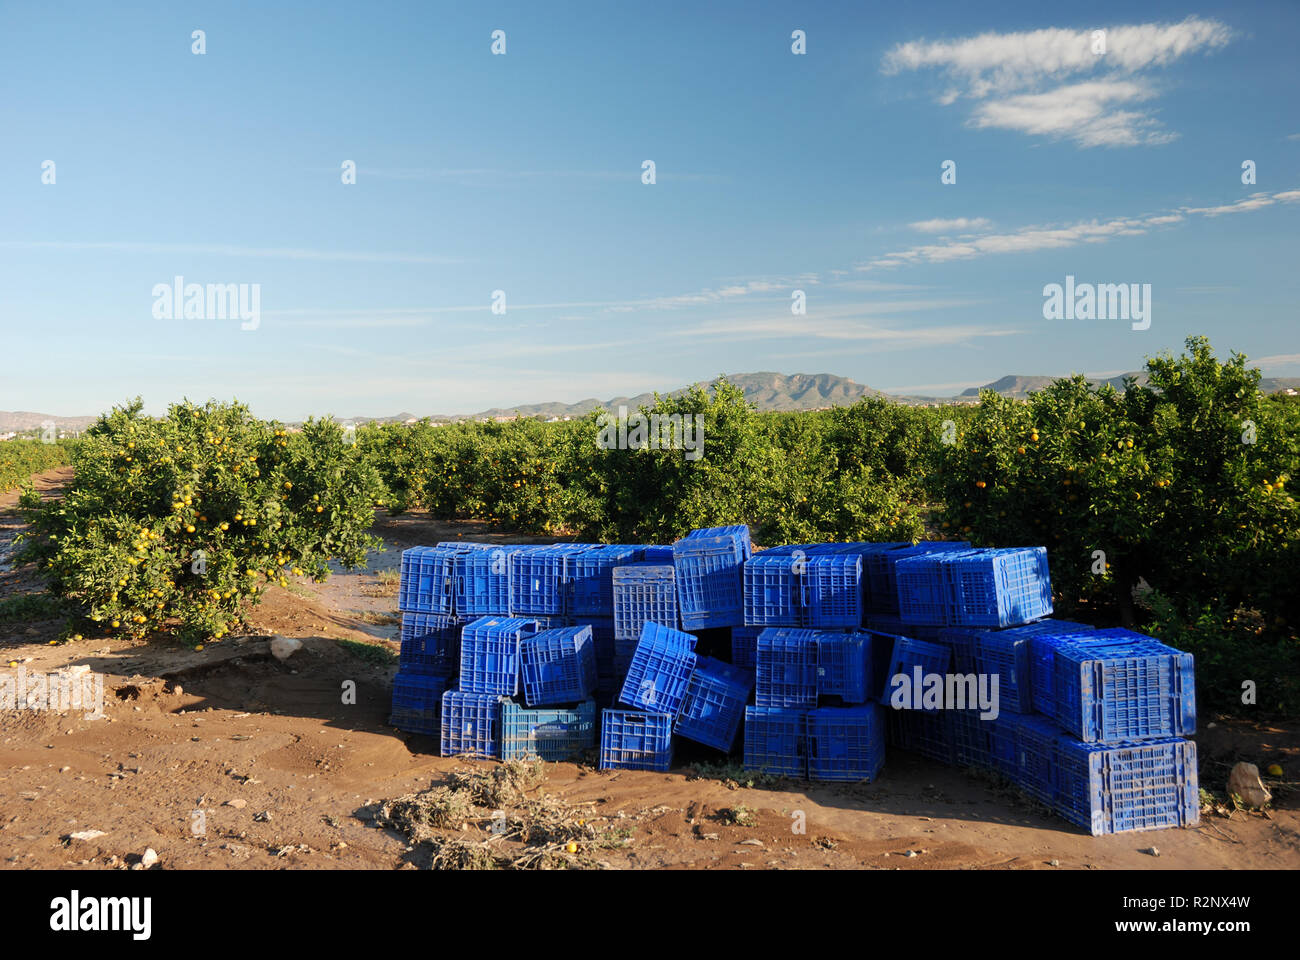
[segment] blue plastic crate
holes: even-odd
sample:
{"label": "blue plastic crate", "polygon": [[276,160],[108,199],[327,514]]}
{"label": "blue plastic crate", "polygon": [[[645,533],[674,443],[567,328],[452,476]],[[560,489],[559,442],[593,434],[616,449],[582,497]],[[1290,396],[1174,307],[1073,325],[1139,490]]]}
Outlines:
{"label": "blue plastic crate", "polygon": [[898,599],[898,614],[903,623],[940,626],[952,623],[952,601],[946,576],[946,563],[955,557],[976,554],[980,551],[939,549],[901,558],[894,563],[894,574]]}
{"label": "blue plastic crate", "polygon": [[1075,628],[1092,633],[1092,628],[1063,621],[1044,620],[999,630],[980,630],[976,628],[951,628],[952,633],[973,630],[974,672],[999,676],[1000,708],[1019,713],[1030,713],[1034,708],[1032,689],[1032,661],[1033,638],[1037,636],[1049,636],[1055,631]]}
{"label": "blue plastic crate", "polygon": [[456,607],[458,614],[469,617],[488,615],[506,616],[511,613],[509,547],[501,545],[479,544],[475,543],[456,553],[454,564]]}
{"label": "blue plastic crate", "polygon": [[1047,619],[1019,627],[1030,635],[1030,703],[1034,711],[1047,715],[1053,715],[1055,711],[1054,679],[1055,665],[1054,649],[1063,643],[1075,640],[1087,642],[1088,635],[1096,636],[1095,628],[1066,621]]}
{"label": "blue plastic crate", "polygon": [[433,614],[403,613],[402,618],[399,669],[411,674],[422,674],[445,677],[454,677],[458,671],[460,634],[464,622],[453,616]]}
{"label": "blue plastic crate", "polygon": [[865,632],[841,633],[818,631],[816,635],[817,650],[816,657],[817,688],[819,695],[839,697],[843,702],[859,704],[872,699],[874,689],[872,635]]}
{"label": "blue plastic crate", "polygon": [[640,560],[648,563],[672,565],[673,561],[673,550],[672,545],[643,545]]}
{"label": "blue plastic crate", "polygon": [[1182,736],[1195,733],[1194,658],[1143,635],[1124,630],[1099,631],[1086,642],[1064,643],[1054,649],[1054,717],[1060,725],[1084,742],[1113,742]]}
{"label": "blue plastic crate", "polygon": [[460,650],[460,691],[468,693],[514,696],[518,692],[520,665],[519,646],[522,639],[537,632],[536,620],[524,618],[500,617],[483,617],[466,624],[462,631]]}
{"label": "blue plastic crate", "polygon": [[503,698],[492,695],[448,690],[444,694],[442,700],[441,731],[441,756],[467,756],[483,758],[500,758],[500,722]]}
{"label": "blue plastic crate", "polygon": [[676,718],[674,730],[677,734],[710,747],[729,752],[734,745],[744,713],[744,708],[754,685],[753,675],[746,670],[709,657],[700,657],[688,682],[681,708]]}
{"label": "blue plastic crate", "polygon": [[598,672],[611,672],[615,653],[615,640],[613,618],[583,617],[576,625],[586,625],[591,627]]}
{"label": "blue plastic crate", "polygon": [[946,711],[931,712],[888,709],[890,742],[901,749],[950,766],[955,762],[950,719]]}
{"label": "blue plastic crate", "polygon": [[646,622],[632,657],[620,695],[620,702],[627,706],[676,716],[686,692],[687,683],[697,663],[695,650],[696,638],[690,634]]}
{"label": "blue plastic crate", "polygon": [[1046,547],[989,549],[956,555],[945,561],[944,568],[951,593],[950,622],[963,625],[1006,627],[1024,623],[1051,615],[1053,607]]}
{"label": "blue plastic crate", "polygon": [[403,612],[455,615],[454,579],[454,561],[458,552],[455,548],[421,546],[405,550],[401,556],[399,587],[399,609]]}
{"label": "blue plastic crate", "polygon": [[1046,718],[1035,715],[1019,715],[1016,721],[1016,772],[1015,781],[1020,788],[1034,798],[1049,806],[1054,805],[1056,798],[1056,742],[1061,736],[1061,729]]}
{"label": "blue plastic crate", "polygon": [[1195,744],[1180,737],[1109,745],[1087,745],[1068,736],[1057,740],[1057,776],[1056,809],[1059,815],[1096,835],[1194,825],[1199,822],[1200,798]]}
{"label": "blue plastic crate", "polygon": [[647,621],[676,629],[679,625],[678,604],[675,570],[671,564],[644,563],[618,566],[612,570],[612,598],[615,636],[622,639],[638,639],[643,626]]}
{"label": "blue plastic crate", "polygon": [[806,740],[806,710],[774,707],[747,706],[745,710],[743,759],[745,768],[767,774],[806,778],[808,771]]}
{"label": "blue plastic crate", "polygon": [[846,552],[808,556],[800,571],[801,611],[804,625],[817,629],[857,627],[861,625],[863,612],[862,554]]}
{"label": "blue plastic crate", "polygon": [[751,673],[756,671],[756,658],[757,638],[763,627],[732,627],[731,632],[731,643],[732,663],[736,666],[749,670]]}
{"label": "blue plastic crate", "polygon": [[863,552],[863,579],[866,584],[867,609],[871,613],[899,614],[897,575],[897,564],[905,559],[943,550],[959,550],[970,549],[969,541],[922,541],[914,545],[881,544],[882,549]]}
{"label": "blue plastic crate", "polygon": [[573,545],[514,547],[508,554],[511,613],[516,616],[535,615],[562,616],[569,612],[571,585],[570,566],[573,556],[583,549]]}
{"label": "blue plastic crate", "polygon": [[743,565],[753,553],[747,526],[697,529],[674,543],[674,557],[679,613],[683,627],[688,630],[744,625]]}
{"label": "blue plastic crate", "polygon": [[996,718],[981,721],[984,725],[988,742],[991,768],[1009,780],[1016,781],[1018,777],[1017,736],[1019,715],[1011,713],[1000,715]]}
{"label": "blue plastic crate", "polygon": [[[912,698],[909,703],[920,700],[921,691],[917,688],[916,671],[920,670],[922,681],[930,674],[948,675],[951,658],[951,650],[941,644],[922,641],[907,637],[897,637],[893,645],[892,657],[885,682],[882,702],[890,704],[893,696],[895,678],[902,674],[906,676],[912,692]],[[930,708],[920,707],[922,711]]]}
{"label": "blue plastic crate", "polygon": [[547,630],[521,639],[519,647],[523,689],[526,702],[530,706],[565,704],[585,700],[594,693],[597,681],[595,646],[590,625],[582,625]]}
{"label": "blue plastic crate", "polygon": [[952,651],[952,664],[954,672],[966,674],[976,672],[976,664],[975,651],[978,639],[985,628],[973,627],[951,626],[940,629],[933,641],[949,647]]}
{"label": "blue plastic crate", "polygon": [[978,709],[948,710],[953,750],[953,761],[955,765],[985,769],[993,766],[992,751],[988,729],[990,721],[981,719]]}
{"label": "blue plastic crate", "polygon": [[602,712],[601,746],[599,764],[601,770],[620,769],[666,771],[671,767],[672,753],[671,731],[673,718],[669,713],[607,709]]}
{"label": "blue plastic crate", "polygon": [[570,759],[597,745],[596,702],[588,700],[572,708],[526,709],[511,701],[501,703],[501,760],[522,760],[539,759],[550,762],[558,762]]}
{"label": "blue plastic crate", "polygon": [[763,707],[812,708],[817,706],[817,635],[815,631],[793,628],[766,628],[759,635],[756,647],[756,704]]}
{"label": "blue plastic crate", "polygon": [[424,674],[413,674],[400,669],[394,678],[390,722],[392,726],[408,732],[438,736],[440,724],[440,702],[448,681],[443,677]]}
{"label": "blue plastic crate", "polygon": [[851,707],[824,707],[808,711],[805,721],[806,731],[808,777],[813,780],[836,781],[873,781],[884,764],[886,736],[886,711],[879,703]]}
{"label": "blue plastic crate", "polygon": [[744,625],[749,626],[801,626],[803,619],[799,586],[800,572],[808,562],[806,556],[763,551],[744,562],[743,571]]}
{"label": "blue plastic crate", "polygon": [[572,603],[570,609],[575,617],[590,615],[612,617],[614,613],[613,584],[613,573],[616,568],[636,562],[638,550],[635,546],[599,545],[577,553],[569,559],[569,573],[572,583]]}

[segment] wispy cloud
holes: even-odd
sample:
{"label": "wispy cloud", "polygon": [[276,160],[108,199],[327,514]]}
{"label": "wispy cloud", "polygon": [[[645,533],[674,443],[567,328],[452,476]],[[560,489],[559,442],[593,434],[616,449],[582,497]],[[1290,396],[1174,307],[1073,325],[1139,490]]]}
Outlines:
{"label": "wispy cloud", "polygon": [[1273,369],[1300,365],[1300,352],[1291,354],[1279,354],[1260,357],[1253,361],[1253,365],[1265,369]]}
{"label": "wispy cloud", "polygon": [[937,263],[975,258],[985,255],[1070,247],[1082,243],[1105,242],[1115,237],[1142,235],[1157,227],[1175,224],[1194,216],[1216,217],[1225,214],[1256,211],[1276,205],[1300,201],[1300,189],[1272,194],[1258,193],[1229,204],[1206,207],[1185,207],[1157,215],[1075,223],[1062,226],[1028,226],[1009,232],[946,240],[890,253],[857,267],[860,271],[918,263]]}
{"label": "wispy cloud", "polygon": [[908,226],[917,232],[940,234],[983,230],[991,226],[991,221],[985,218],[934,219],[912,222]]}
{"label": "wispy cloud", "polygon": [[12,241],[0,241],[0,247],[13,249],[90,250],[153,254],[191,254],[225,256],[236,258],[427,264],[452,264],[465,263],[465,259],[424,254],[321,250],[317,249],[274,247],[255,247],[221,244],[162,243],[118,241],[103,242],[83,241]]}
{"label": "wispy cloud", "polygon": [[[1156,96],[1155,86],[1140,72],[1169,65],[1183,56],[1222,47],[1232,39],[1232,31],[1218,20],[1190,17],[1179,23],[1129,25],[1104,28],[1104,40],[1092,30],[1049,29],[1010,33],[988,33],[953,41],[917,41],[900,44],[888,51],[881,66],[886,75],[932,68],[941,72],[947,82],[937,101],[946,107],[963,99],[981,100],[969,120],[973,127],[1006,129],[1051,138],[1068,138],[1085,147],[1168,143],[1177,135],[1163,130],[1148,111],[1131,108]],[[1060,83],[1083,73],[1094,78],[1083,82]]]}

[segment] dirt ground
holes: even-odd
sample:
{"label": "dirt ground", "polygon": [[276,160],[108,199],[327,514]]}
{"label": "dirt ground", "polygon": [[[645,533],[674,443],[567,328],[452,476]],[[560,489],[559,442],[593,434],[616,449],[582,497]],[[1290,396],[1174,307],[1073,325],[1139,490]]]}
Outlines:
{"label": "dirt ground", "polygon": [[[129,868],[151,847],[161,868],[408,868],[427,865],[427,855],[373,820],[378,802],[439,785],[453,770],[482,769],[493,764],[438,757],[436,741],[386,726],[397,645],[395,588],[377,573],[395,568],[401,548],[446,539],[508,539],[473,524],[435,524],[422,517],[377,518],[376,531],[387,546],[366,571],[274,590],[252,616],[252,632],[195,650],[163,642],[140,644],[98,636],[51,646],[63,625],[58,621],[0,625],[0,669],[47,672],[79,664],[104,677],[104,716],[27,710],[0,711],[0,866],[12,868]],[[591,764],[548,764],[541,792],[582,809],[592,822],[619,828],[626,841],[574,858],[575,865],[621,868],[863,868],[867,869],[1300,868],[1300,821],[1294,789],[1283,784],[1270,813],[1205,814],[1198,828],[1094,838],[1047,813],[993,779],[891,750],[881,777],[872,784],[836,785],[786,781],[750,787],[698,773],[690,764],[720,759],[704,750],[680,754],[671,773],[600,772]],[[1199,733],[1203,785],[1222,795],[1228,767],[1237,759],[1280,764],[1291,779],[1300,760],[1300,727],[1219,720]],[[6,564],[6,551],[20,525],[0,496],[0,599],[40,589],[30,572]],[[283,663],[269,654],[270,635],[300,638],[305,646]],[[55,493],[67,470],[43,474],[38,486]],[[723,810],[752,810],[752,825],[730,824]],[[347,682],[355,684],[355,703],[344,702]],[[466,824],[464,836],[480,837],[478,826]]]}

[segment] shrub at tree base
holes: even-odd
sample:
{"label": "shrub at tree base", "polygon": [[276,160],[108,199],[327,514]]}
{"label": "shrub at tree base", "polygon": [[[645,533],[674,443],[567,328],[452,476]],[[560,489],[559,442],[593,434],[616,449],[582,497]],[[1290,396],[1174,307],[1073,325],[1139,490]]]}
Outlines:
{"label": "shrub at tree base", "polygon": [[260,601],[264,587],[293,573],[324,580],[330,559],[349,567],[359,565],[376,540],[367,534],[381,486],[375,471],[360,460],[338,423],[310,420],[298,434],[258,420],[241,404],[173,405],[163,419],[143,417],[139,399],[102,417],[78,442],[73,459],[76,474],[62,501],[43,505],[28,495],[22,504],[32,526],[22,559],[37,561],[50,576],[52,589],[82,606],[91,620],[135,637],[160,629],[174,629],[187,639],[220,638],[241,620],[246,603]]}

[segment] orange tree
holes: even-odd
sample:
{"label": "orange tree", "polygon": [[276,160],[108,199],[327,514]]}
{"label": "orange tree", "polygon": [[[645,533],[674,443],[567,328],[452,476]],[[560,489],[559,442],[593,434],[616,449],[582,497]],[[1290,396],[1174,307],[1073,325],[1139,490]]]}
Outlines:
{"label": "orange tree", "polygon": [[25,483],[33,474],[68,463],[71,450],[76,441],[59,441],[55,443],[45,443],[38,440],[16,439],[0,443],[0,493]]}
{"label": "orange tree", "polygon": [[[1300,422],[1291,406],[1264,402],[1258,390],[1259,375],[1238,355],[1220,363],[1204,338],[1188,338],[1184,355],[1148,360],[1149,385],[1094,389],[1081,377],[1059,381],[1023,402],[986,393],[956,444],[940,448],[940,466],[932,476],[932,489],[944,504],[946,529],[992,545],[1045,544],[1050,550],[1058,609],[1068,614],[1091,604],[1093,620],[1113,616],[1127,624],[1139,623],[1199,655],[1201,678],[1224,704],[1243,678],[1266,683],[1276,705],[1296,705],[1300,654],[1295,635],[1298,612],[1295,585],[1300,514],[1285,485],[1297,468]],[[1248,624],[1235,632],[1218,629],[1231,623]]]}
{"label": "orange tree", "polygon": [[23,555],[49,573],[53,590],[80,605],[92,621],[135,637],[160,629],[174,629],[186,639],[220,638],[241,621],[246,603],[259,601],[266,586],[292,573],[325,579],[332,559],[348,567],[359,565],[376,541],[367,534],[380,486],[373,469],[363,463],[339,425],[330,420],[308,421],[299,433],[255,419],[240,403],[174,404],[162,419],[144,417],[139,399],[100,418],[78,442],[74,456],[75,476],[61,501],[41,505],[32,497],[23,502],[32,527]]}

